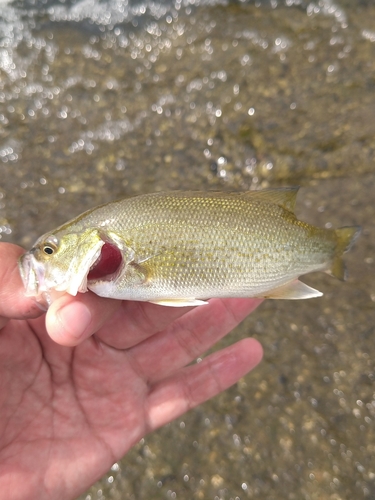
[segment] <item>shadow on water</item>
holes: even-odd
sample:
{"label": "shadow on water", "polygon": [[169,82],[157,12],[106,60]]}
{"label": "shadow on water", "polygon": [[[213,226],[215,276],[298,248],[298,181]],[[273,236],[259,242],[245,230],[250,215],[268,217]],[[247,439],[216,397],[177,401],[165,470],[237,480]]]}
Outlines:
{"label": "shadow on water", "polygon": [[297,212],[301,219],[326,227],[359,224],[365,228],[355,250],[346,256],[351,278],[344,284],[324,275],[309,275],[307,282],[326,293],[322,299],[297,302],[267,301],[232,334],[222,341],[221,347],[249,334],[256,336],[265,348],[264,364],[225,393],[143,440],[81,499],[211,498],[216,499],[334,499],[375,498],[375,448],[374,331],[375,317],[374,258],[375,234],[373,210],[375,142],[375,7],[372,1],[322,1],[216,2],[209,1],[129,2],[87,0],[79,2],[0,2],[0,239],[29,246],[37,236],[88,208],[119,197],[166,189],[209,189],[240,190],[301,183]]}

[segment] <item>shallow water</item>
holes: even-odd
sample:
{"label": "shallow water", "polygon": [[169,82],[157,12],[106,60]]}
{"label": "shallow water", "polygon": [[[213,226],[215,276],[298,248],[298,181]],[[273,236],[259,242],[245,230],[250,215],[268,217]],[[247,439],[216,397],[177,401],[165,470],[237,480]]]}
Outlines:
{"label": "shallow water", "polygon": [[246,335],[255,335],[266,349],[263,364],[230,390],[143,440],[98,483],[80,498],[171,499],[348,499],[375,498],[375,390],[374,386],[375,262],[375,232],[373,198],[375,186],[375,7],[372,2],[328,1],[215,2],[210,1],[132,2],[86,0],[79,2],[44,1],[0,3],[0,237],[28,247],[37,236],[90,207],[123,196],[165,189],[214,189],[237,190],[301,183],[297,212],[300,217],[324,227],[360,224],[365,230],[355,249],[347,256],[350,278],[346,284],[324,275],[311,275],[305,280],[325,293],[324,298],[297,302],[267,301],[220,345],[226,345]]}

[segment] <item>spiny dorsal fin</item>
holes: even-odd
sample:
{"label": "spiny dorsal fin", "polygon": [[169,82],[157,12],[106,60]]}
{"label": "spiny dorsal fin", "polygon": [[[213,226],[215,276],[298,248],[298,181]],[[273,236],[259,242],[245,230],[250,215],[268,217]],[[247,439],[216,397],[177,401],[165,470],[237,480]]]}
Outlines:
{"label": "spiny dorsal fin", "polygon": [[262,201],[270,203],[276,204],[293,213],[295,208],[297,194],[299,189],[299,186],[294,187],[272,188],[256,191],[249,191],[243,194],[247,197],[257,198]]}

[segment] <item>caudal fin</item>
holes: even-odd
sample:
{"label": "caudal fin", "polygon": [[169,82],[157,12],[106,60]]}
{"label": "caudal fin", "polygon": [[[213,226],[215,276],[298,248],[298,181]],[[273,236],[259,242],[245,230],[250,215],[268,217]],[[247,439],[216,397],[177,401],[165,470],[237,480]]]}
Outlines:
{"label": "caudal fin", "polygon": [[361,232],[361,226],[352,226],[350,227],[343,227],[335,230],[337,241],[333,262],[330,270],[330,274],[341,280],[345,280],[347,277],[347,272],[342,258],[343,254],[349,251],[352,247],[356,240],[359,236]]}

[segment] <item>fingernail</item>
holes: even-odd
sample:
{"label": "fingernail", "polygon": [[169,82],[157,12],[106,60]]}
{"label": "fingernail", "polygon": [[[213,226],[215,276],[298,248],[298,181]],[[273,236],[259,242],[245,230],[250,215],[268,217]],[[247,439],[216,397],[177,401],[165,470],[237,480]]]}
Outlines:
{"label": "fingernail", "polygon": [[92,318],[91,312],[86,305],[80,302],[73,302],[59,310],[56,314],[63,328],[68,334],[76,339],[80,339],[83,335],[87,329],[91,322]]}

